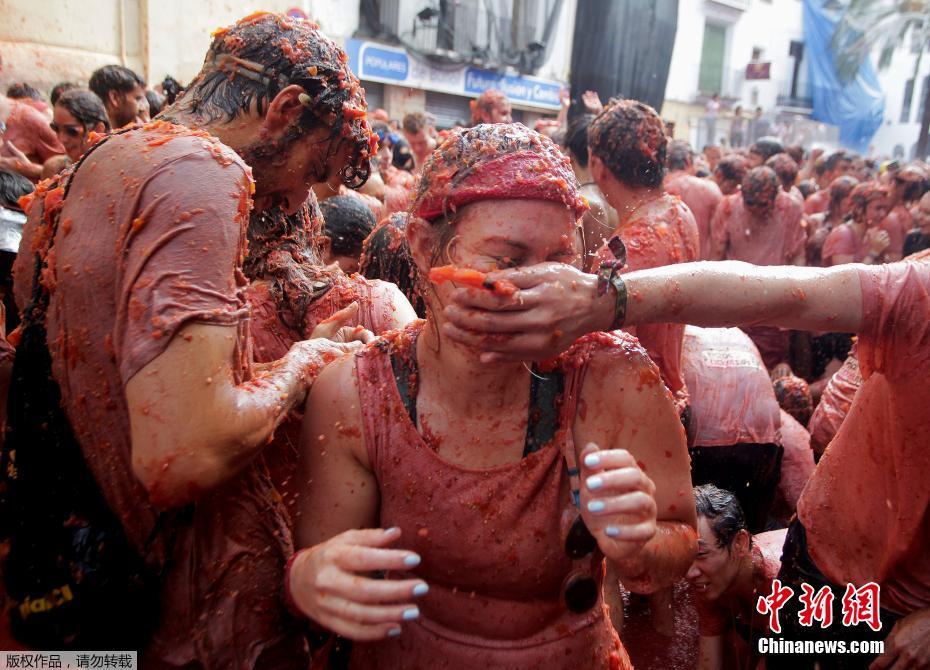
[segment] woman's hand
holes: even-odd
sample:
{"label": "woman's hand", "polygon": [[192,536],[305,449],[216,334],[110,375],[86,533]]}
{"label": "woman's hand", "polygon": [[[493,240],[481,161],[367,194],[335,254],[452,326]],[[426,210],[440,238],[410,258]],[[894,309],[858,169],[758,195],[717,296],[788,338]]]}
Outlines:
{"label": "woman's hand", "polygon": [[587,90],[582,95],[582,102],[587,113],[597,115],[603,110],[603,105],[596,91]]}
{"label": "woman's hand", "polygon": [[654,496],[655,485],[640,467],[632,455],[625,449],[600,450],[594,443],[586,445],[581,455],[581,513],[587,527],[597,541],[605,556],[615,561],[631,558],[638,554],[657,532],[657,509]]}
{"label": "woman's hand", "polygon": [[610,288],[601,296],[597,296],[597,276],[582,272],[573,266],[557,263],[546,263],[530,267],[489,273],[490,281],[507,280],[521,289],[510,296],[497,295],[490,291],[462,288],[452,291],[451,302],[443,309],[446,322],[443,326],[443,334],[461,343],[484,351],[483,362],[542,360],[556,356],[568,348],[576,339],[590,332],[608,329],[613,321],[616,294]]}
{"label": "woman's hand", "polygon": [[865,235],[865,240],[870,254],[877,256],[881,256],[890,244],[890,237],[887,231],[877,228],[872,228],[867,231]]}
{"label": "woman's hand", "polygon": [[400,635],[402,622],[416,620],[420,613],[413,600],[428,593],[428,585],[421,579],[373,579],[367,575],[380,571],[407,571],[420,564],[420,556],[410,551],[384,548],[400,539],[400,529],[384,529],[349,530],[302,552],[295,557],[287,576],[286,588],[293,603],[299,611],[323,627],[352,640],[372,641]]}

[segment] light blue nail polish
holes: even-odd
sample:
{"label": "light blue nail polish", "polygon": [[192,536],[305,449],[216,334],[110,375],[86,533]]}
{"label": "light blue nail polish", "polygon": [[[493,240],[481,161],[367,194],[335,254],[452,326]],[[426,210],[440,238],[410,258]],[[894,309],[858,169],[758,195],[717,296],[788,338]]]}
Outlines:
{"label": "light blue nail polish", "polygon": [[416,597],[420,597],[426,595],[429,590],[428,584],[422,583],[415,586],[413,590],[413,595]]}
{"label": "light blue nail polish", "polygon": [[388,631],[388,636],[391,637],[396,637],[400,635],[402,631],[401,632],[401,628],[397,627],[399,628],[393,628]]}
{"label": "light blue nail polish", "polygon": [[584,459],[584,463],[588,468],[598,467],[600,464],[600,459],[598,454],[587,454]]}
{"label": "light blue nail polish", "polygon": [[605,508],[605,502],[598,500],[589,501],[587,505],[588,510],[593,513],[602,512]]}
{"label": "light blue nail polish", "polygon": [[404,565],[408,567],[415,567],[419,565],[421,561],[421,557],[416,554],[410,554],[404,558]]}
{"label": "light blue nail polish", "polygon": [[385,533],[387,533],[391,534],[396,533],[400,531],[400,528],[396,526],[393,526],[386,529],[385,528]]}
{"label": "light blue nail polish", "polygon": [[403,613],[403,621],[411,621],[416,620],[419,616],[419,611],[417,607],[406,609]]}
{"label": "light blue nail polish", "polygon": [[598,476],[590,476],[586,481],[586,485],[589,490],[594,490],[598,489],[602,487],[604,483],[602,477]]}
{"label": "light blue nail polish", "polygon": [[613,526],[607,526],[605,529],[605,534],[609,537],[614,538],[619,537],[620,533],[619,527]]}

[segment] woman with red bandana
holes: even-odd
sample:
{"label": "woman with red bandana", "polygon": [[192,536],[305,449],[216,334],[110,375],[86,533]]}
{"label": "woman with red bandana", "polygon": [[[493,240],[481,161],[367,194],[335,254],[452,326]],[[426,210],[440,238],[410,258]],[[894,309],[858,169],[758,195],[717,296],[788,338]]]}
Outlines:
{"label": "woman with red bandana", "polygon": [[[872,266],[848,264],[830,268],[760,267],[738,262],[690,264],[651,269],[625,275],[613,291],[598,292],[599,278],[559,263],[494,273],[488,280],[511,282],[520,289],[506,297],[459,290],[449,296],[442,333],[450,340],[480,349],[485,362],[515,360],[558,352],[583,333],[608,327],[675,320],[709,327],[760,324],[807,330],[831,330],[856,333],[862,382],[847,416],[802,492],[785,544],[781,579],[797,590],[802,582],[830,588],[834,595],[834,626],[798,626],[796,597],[780,612],[786,639],[836,641],[884,639],[884,653],[871,667],[876,670],[898,667],[926,667],[930,660],[930,509],[930,429],[926,403],[930,387],[930,252],[923,252],[898,263]],[[839,626],[845,584],[862,587],[872,582],[880,586],[880,631],[866,624]],[[782,657],[793,668],[813,668],[812,659]],[[780,659],[767,659],[769,669]]]}
{"label": "woman with red bandana", "polygon": [[[695,520],[684,435],[669,394],[642,348],[628,335],[600,333],[584,339],[555,360],[538,364],[483,365],[477,348],[457,346],[442,335],[442,307],[453,287],[438,280],[447,276],[480,287],[483,272],[550,261],[578,262],[577,222],[586,210],[569,163],[549,139],[519,125],[498,124],[451,132],[425,166],[406,233],[430,311],[426,320],[326,369],[308,401],[300,474],[314,481],[302,491],[296,537],[303,549],[293,559],[285,584],[294,608],[323,627],[354,640],[349,667],[380,668],[630,668],[627,656],[609,621],[602,593],[605,557],[612,561],[625,586],[637,592],[655,592],[683,576],[695,552]],[[469,289],[508,292],[508,284]],[[385,570],[386,580],[367,577]]]}
{"label": "woman with red bandana", "polygon": [[887,231],[881,229],[881,224],[889,209],[889,194],[886,188],[876,181],[860,183],[850,193],[851,209],[851,220],[833,229],[824,242],[822,253],[824,265],[828,266],[859,262],[869,264],[876,264],[884,262],[884,256],[890,245],[890,237]]}

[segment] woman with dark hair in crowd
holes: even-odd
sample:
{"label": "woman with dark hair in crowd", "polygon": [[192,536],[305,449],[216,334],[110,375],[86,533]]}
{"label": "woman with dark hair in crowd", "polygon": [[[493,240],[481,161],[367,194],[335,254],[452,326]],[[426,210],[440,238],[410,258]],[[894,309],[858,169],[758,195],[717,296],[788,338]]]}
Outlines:
{"label": "woman with dark hair in crowd", "polygon": [[[584,339],[558,359],[531,368],[524,364],[483,365],[477,349],[455,345],[442,335],[442,307],[453,288],[446,281],[481,287],[482,272],[551,260],[578,261],[577,223],[585,208],[567,160],[548,138],[515,124],[495,124],[451,132],[425,166],[406,233],[429,308],[427,320],[326,367],[309,397],[302,446],[300,514],[296,533],[301,550],[292,561],[285,583],[292,607],[321,626],[353,640],[350,667],[561,668],[629,668],[627,656],[609,621],[601,592],[605,556],[613,562],[626,588],[639,592],[655,592],[683,576],[695,552],[694,514],[684,436],[671,396],[642,348],[628,335],[603,333]],[[516,287],[489,284],[484,290],[506,292]],[[368,577],[385,570],[385,580]]]}
{"label": "woman with dark hair in crowd", "polygon": [[823,267],[822,250],[827,237],[832,230],[844,222],[851,212],[852,204],[850,197],[852,190],[860,183],[855,177],[844,175],[834,180],[829,187],[829,205],[825,211],[806,216],[807,230],[806,254],[808,266]]}
{"label": "woman with dark hair in crowd", "polygon": [[352,274],[358,271],[363,242],[373,230],[376,222],[371,211],[361,200],[347,196],[335,196],[324,201],[320,206],[323,219],[322,252],[324,265],[329,266],[335,263],[345,274]]}
{"label": "woman with dark hair in crowd", "polygon": [[107,113],[100,99],[91,90],[74,88],[62,93],[55,104],[53,120],[51,126],[66,151],[66,157],[53,157],[43,165],[43,177],[52,176],[71,163],[76,162],[93,142],[93,133],[99,136],[109,131],[110,127]]}
{"label": "woman with dark hair in crowd", "polygon": [[416,280],[416,273],[413,267],[406,235],[406,231],[409,214],[401,212],[396,212],[380,222],[363,243],[359,272],[368,279],[378,279],[395,284],[407,298],[420,318],[426,318],[426,306]]}
{"label": "woman with dark hair in crowd", "polygon": [[852,263],[878,264],[884,262],[884,254],[889,249],[890,241],[889,233],[880,227],[889,210],[889,191],[876,181],[857,184],[849,194],[850,204],[850,219],[833,229],[825,239],[821,255],[824,266],[829,266]]}

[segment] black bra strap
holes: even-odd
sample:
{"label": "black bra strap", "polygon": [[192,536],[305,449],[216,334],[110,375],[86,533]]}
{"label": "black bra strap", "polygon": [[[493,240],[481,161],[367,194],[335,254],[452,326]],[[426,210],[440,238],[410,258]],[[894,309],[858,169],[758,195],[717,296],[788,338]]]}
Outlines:
{"label": "black bra strap", "polygon": [[[564,376],[559,369],[542,376],[534,371],[531,378],[529,412],[523,457],[533,453],[552,441],[559,427],[559,402],[564,389]],[[418,371],[415,349],[416,338],[411,338],[410,350],[400,351],[392,348],[390,356],[393,373],[399,395],[413,425],[417,426],[417,416],[416,401],[418,390]]]}

